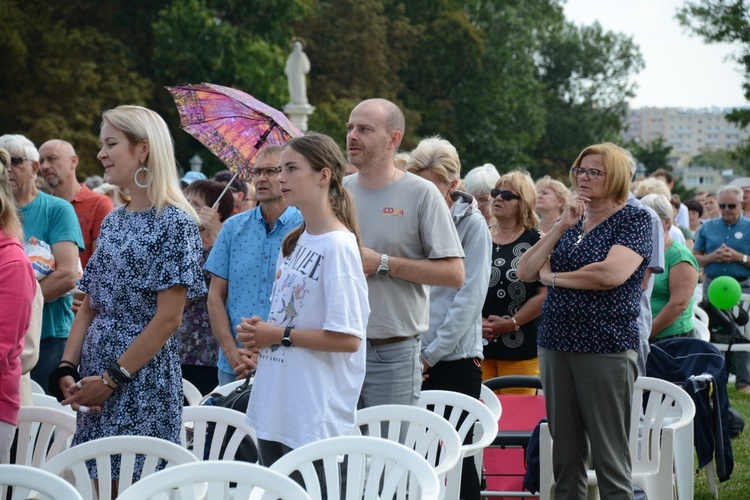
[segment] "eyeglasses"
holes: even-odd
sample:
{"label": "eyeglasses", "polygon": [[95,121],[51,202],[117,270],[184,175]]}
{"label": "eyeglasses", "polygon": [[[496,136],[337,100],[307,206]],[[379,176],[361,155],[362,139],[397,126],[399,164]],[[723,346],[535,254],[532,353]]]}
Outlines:
{"label": "eyeglasses", "polygon": [[280,167],[269,167],[267,168],[254,168],[250,170],[250,173],[253,178],[259,178],[263,174],[268,178],[272,177],[276,175],[281,172],[282,168]]}
{"label": "eyeglasses", "polygon": [[25,161],[29,159],[25,157],[20,157],[12,156],[10,159],[11,166],[12,165],[19,165],[23,163]]}
{"label": "eyeglasses", "polygon": [[723,210],[724,209],[729,208],[727,209],[734,210],[737,206],[737,204],[721,204],[720,202],[719,207],[719,208]]}
{"label": "eyeglasses", "polygon": [[494,198],[501,197],[505,201],[516,200],[520,200],[520,196],[508,190],[492,189],[490,195]]}
{"label": "eyeglasses", "polygon": [[578,167],[572,167],[571,171],[575,177],[578,177],[585,174],[585,175],[588,180],[592,180],[596,179],[601,175],[607,173],[601,170],[592,168],[588,169],[582,169]]}

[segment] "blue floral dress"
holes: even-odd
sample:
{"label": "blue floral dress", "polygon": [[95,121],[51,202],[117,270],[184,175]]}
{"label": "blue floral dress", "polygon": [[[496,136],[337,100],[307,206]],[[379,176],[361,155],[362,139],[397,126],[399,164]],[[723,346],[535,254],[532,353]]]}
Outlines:
{"label": "blue floral dress", "polygon": [[[79,288],[89,294],[90,304],[96,315],[86,333],[82,348],[80,365],[82,377],[102,375],[110,363],[118,359],[152,319],[156,311],[157,293],[177,285],[187,286],[189,300],[207,294],[200,266],[202,246],[196,221],[187,212],[168,205],[160,211],[153,209],[137,212],[128,212],[122,207],[115,209],[103,220],[96,250],[86,268]],[[183,397],[177,339],[173,336],[152,360],[134,374],[131,382],[121,385],[102,405],[102,413],[78,413],[73,445],[104,437],[123,435],[140,435],[156,437],[179,443]],[[113,477],[119,477],[119,460],[113,460]],[[90,462],[89,473],[96,478],[96,467]]]}

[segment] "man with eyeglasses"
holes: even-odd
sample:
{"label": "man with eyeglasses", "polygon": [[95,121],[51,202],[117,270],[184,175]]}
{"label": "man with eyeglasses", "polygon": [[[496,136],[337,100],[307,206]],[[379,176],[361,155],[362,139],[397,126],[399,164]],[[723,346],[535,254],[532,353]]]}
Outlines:
{"label": "man with eyeglasses", "polygon": [[[693,253],[705,274],[703,285],[703,296],[706,297],[709,284],[718,276],[730,276],[738,280],[744,293],[750,293],[750,228],[750,220],[742,215],[743,190],[737,186],[724,186],[718,190],[718,198],[721,217],[704,222],[697,233]],[[736,352],[736,367],[737,371],[735,385],[739,393],[750,394],[750,352]]]}
{"label": "man with eyeglasses", "polygon": [[73,206],[65,200],[40,192],[35,185],[35,179],[40,167],[38,150],[29,139],[21,135],[3,135],[0,139],[0,146],[8,151],[11,157],[10,182],[16,203],[23,217],[24,239],[35,238],[50,245],[54,261],[54,271],[39,281],[44,299],[39,360],[31,373],[32,379],[47,389],[49,372],[57,367],[62,356],[74,316],[72,309],[73,296],[67,294],[75,288],[78,270],[79,252],[84,250],[82,232]]}
{"label": "man with eyeglasses", "polygon": [[351,113],[347,127],[347,153],[349,162],[358,168],[358,173],[345,177],[344,183],[354,198],[361,231],[363,267],[368,283],[371,314],[367,326],[367,367],[359,404],[364,407],[386,404],[416,405],[420,391],[424,366],[420,359],[420,334],[429,328],[429,285],[458,288],[464,284],[463,249],[447,205],[440,192],[434,184],[413,174],[397,170],[393,160],[404,134],[405,122],[403,112],[393,103],[384,99],[369,99],[358,104]]}
{"label": "man with eyeglasses", "polygon": [[205,264],[205,270],[213,274],[209,290],[208,307],[211,327],[220,346],[218,366],[219,383],[223,385],[243,376],[256,367],[253,353],[239,347],[235,340],[236,334],[235,327],[240,324],[242,317],[250,318],[254,315],[264,318],[268,318],[272,288],[275,277],[277,259],[283,240],[288,233],[302,223],[302,216],[295,207],[287,207],[281,195],[281,190],[278,179],[281,146],[267,146],[259,154],[251,173],[255,186],[258,205],[251,210],[240,213],[227,219]]}

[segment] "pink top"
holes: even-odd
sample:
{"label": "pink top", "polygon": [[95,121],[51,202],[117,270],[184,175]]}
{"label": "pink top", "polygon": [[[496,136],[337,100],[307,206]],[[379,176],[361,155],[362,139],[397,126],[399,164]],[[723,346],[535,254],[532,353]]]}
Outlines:
{"label": "pink top", "polygon": [[0,319],[0,391],[0,421],[6,422],[12,425],[17,425],[17,419],[20,406],[20,395],[19,391],[21,371],[20,355],[24,345],[24,336],[30,324],[36,288],[35,276],[30,263],[19,241],[8,237],[0,230]]}

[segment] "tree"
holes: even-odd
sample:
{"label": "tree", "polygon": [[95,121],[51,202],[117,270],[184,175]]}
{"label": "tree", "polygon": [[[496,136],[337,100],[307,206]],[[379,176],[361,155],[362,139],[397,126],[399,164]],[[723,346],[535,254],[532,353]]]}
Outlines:
{"label": "tree", "polygon": [[[750,12],[746,0],[696,0],[687,2],[685,6],[679,9],[676,16],[680,23],[701,37],[708,43],[722,42],[736,44],[739,50],[734,57],[744,68],[745,80],[743,86],[745,98],[750,101]],[[750,109],[736,109],[727,115],[727,120],[736,123],[742,128],[750,124]]]}
{"label": "tree", "polygon": [[102,111],[122,103],[146,104],[150,98],[152,89],[149,81],[142,78],[137,72],[129,51],[122,43],[107,34],[89,27],[71,27],[59,19],[55,10],[49,2],[38,0],[17,1],[10,0],[0,10],[0,21],[4,26],[0,40],[0,51],[6,56],[0,72],[0,86],[5,97],[3,112],[0,116],[0,129],[5,133],[22,133],[38,145],[51,138],[65,139],[73,144],[80,158],[79,173],[80,177],[101,172],[101,166],[96,159],[98,148],[98,125]]}
{"label": "tree", "polygon": [[647,176],[659,169],[672,170],[668,160],[672,149],[663,137],[658,137],[651,142],[644,145],[631,141],[625,144],[625,148],[629,150],[638,162],[645,165]]}

